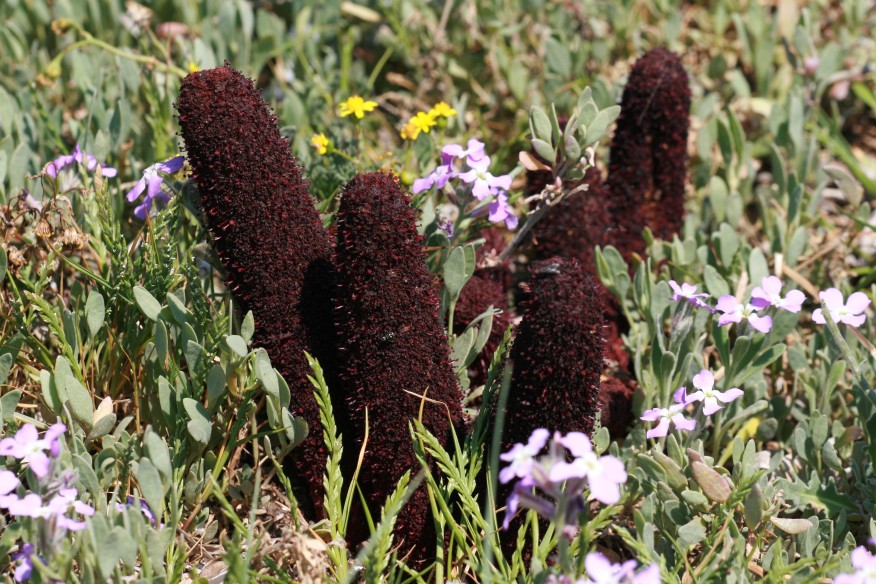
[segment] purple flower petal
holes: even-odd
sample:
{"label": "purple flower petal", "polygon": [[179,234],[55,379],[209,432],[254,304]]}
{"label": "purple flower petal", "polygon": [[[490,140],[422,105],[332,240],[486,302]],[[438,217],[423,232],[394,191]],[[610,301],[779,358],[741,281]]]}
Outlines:
{"label": "purple flower petal", "polygon": [[685,418],[680,412],[672,417],[672,422],[677,429],[685,431],[693,431],[696,427],[696,420],[690,419]]}
{"label": "purple flower petal", "polygon": [[706,391],[712,389],[714,386],[714,376],[710,371],[703,369],[693,377],[693,385],[698,389]]}
{"label": "purple flower petal", "polygon": [[591,495],[597,500],[606,505],[611,505],[617,503],[620,499],[620,490],[617,483],[606,480],[597,480],[589,483],[590,491]]}
{"label": "purple flower petal", "polygon": [[789,291],[784,300],[782,307],[783,309],[793,313],[797,313],[800,312],[803,302],[807,299],[804,293],[798,290]]}
{"label": "purple flower petal", "polygon": [[821,324],[827,324],[825,319],[821,308],[817,308],[819,309],[814,310],[812,314],[812,319],[814,323]]}
{"label": "purple flower petal", "polygon": [[747,318],[752,327],[758,331],[765,334],[771,330],[772,326],[772,320],[770,316],[759,316],[756,314],[752,314]]}
{"label": "purple flower petal", "polygon": [[667,435],[670,425],[670,420],[664,417],[660,419],[660,420],[657,426],[646,432],[646,437],[649,438],[660,437],[664,437]]}
{"label": "purple flower petal", "polygon": [[133,202],[143,193],[146,188],[146,182],[145,178],[141,178],[131,190],[127,193],[126,198],[129,202]]}
{"label": "purple flower petal", "polygon": [[0,473],[0,496],[5,496],[17,488],[20,482],[16,475],[12,472],[7,470],[2,470]]}
{"label": "purple flower petal", "polygon": [[[736,310],[740,303],[734,296],[730,295],[722,295],[718,300],[715,308],[722,312],[732,312]],[[738,320],[733,322],[739,322]]]}
{"label": "purple flower petal", "polygon": [[867,316],[863,314],[859,315],[853,315],[849,314],[844,316],[839,321],[856,328],[865,322]]}
{"label": "purple flower petal", "polygon": [[581,457],[592,452],[592,444],[587,435],[581,432],[571,432],[558,440],[560,443],[571,452],[574,457]]}
{"label": "purple flower petal", "polygon": [[871,302],[868,296],[862,292],[856,292],[850,295],[845,305],[847,311],[856,315],[864,312]]}

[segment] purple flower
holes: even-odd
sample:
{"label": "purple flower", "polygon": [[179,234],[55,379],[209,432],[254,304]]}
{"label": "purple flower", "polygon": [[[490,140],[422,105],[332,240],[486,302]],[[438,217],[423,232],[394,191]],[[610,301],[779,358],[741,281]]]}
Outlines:
{"label": "purple flower", "polygon": [[703,402],[703,413],[708,416],[724,408],[717,402],[729,403],[742,396],[744,393],[740,388],[731,388],[724,392],[714,390],[714,375],[709,371],[704,369],[693,378],[693,384],[699,391],[695,392],[689,396],[686,396],[686,403],[691,403],[701,401]]}
{"label": "purple flower", "polygon": [[171,174],[180,171],[185,161],[185,156],[178,156],[166,161],[153,164],[145,169],[142,177],[132,189],[127,193],[126,197],[129,202],[133,202],[146,190],[146,195],[142,203],[135,208],[134,215],[144,221],[151,210],[154,199],[166,204],[170,199],[168,195],[161,190],[163,179],[158,173]]}
{"label": "purple flower", "polygon": [[139,507],[143,515],[154,525],[158,525],[156,516],[143,498],[138,499],[132,496],[128,495],[125,504],[119,503],[116,504],[116,508],[120,513],[131,507]]}
{"label": "purple flower", "polygon": [[705,308],[713,312],[715,311],[709,305],[705,303],[703,299],[711,297],[706,293],[696,293],[698,286],[682,282],[680,287],[677,282],[673,280],[669,280],[669,284],[673,291],[670,299],[675,301],[684,300],[698,307]]}
{"label": "purple flower", "polygon": [[560,437],[556,440],[569,450],[575,458],[571,463],[563,461],[558,462],[552,465],[549,472],[549,479],[555,483],[559,483],[573,478],[587,479],[590,491],[594,498],[604,504],[609,505],[617,503],[620,498],[620,491],[619,486],[626,483],[627,475],[623,463],[615,457],[607,455],[599,457],[593,452],[592,445],[586,434],[579,432],[571,432],[564,437]]}
{"label": "purple flower", "polygon": [[35,550],[35,546],[30,543],[25,543],[20,548],[18,552],[11,554],[11,559],[16,562],[20,562],[16,567],[14,573],[14,578],[16,582],[22,582],[30,579],[33,571],[33,557]]}
{"label": "purple flower", "polygon": [[794,313],[798,313],[805,299],[805,295],[800,291],[795,289],[788,292],[784,298],[781,297],[782,282],[777,276],[770,276],[762,278],[762,283],[760,287],[756,287],[752,292],[752,299],[751,304],[758,309],[763,309],[771,305],[788,311]]}
{"label": "purple flower", "polygon": [[870,554],[864,546],[859,546],[852,551],[851,558],[852,565],[855,569],[854,574],[842,574],[837,576],[834,580],[834,584],[868,584],[876,582],[876,556]]}
{"label": "purple flower", "polygon": [[442,165],[440,165],[431,173],[425,177],[414,181],[412,189],[413,193],[417,194],[430,189],[434,186],[440,189],[444,188],[448,181],[456,177],[457,173],[452,166],[452,157],[442,153]]}
{"label": "purple flower", "polygon": [[[826,305],[835,323],[844,323],[856,328],[862,324],[866,318],[864,312],[870,303],[870,299],[862,292],[856,292],[850,295],[847,302],[844,302],[842,292],[835,288],[830,288],[819,293],[819,297]],[[812,315],[812,320],[818,324],[826,324],[821,308],[817,308]]]}
{"label": "purple flower", "polygon": [[717,310],[724,313],[719,318],[718,325],[722,326],[747,320],[755,330],[763,333],[767,333],[771,330],[772,324],[772,319],[768,316],[760,316],[756,313],[759,308],[753,304],[750,303],[742,305],[733,295],[724,295],[719,298],[716,307]]}
{"label": "purple flower", "polygon": [[504,221],[507,229],[512,230],[516,228],[519,220],[508,203],[508,196],[503,192],[499,192],[494,198],[493,202],[489,203],[489,211],[488,218],[491,222],[496,223]]}
{"label": "purple flower", "polygon": [[76,499],[77,492],[75,488],[60,489],[59,494],[53,497],[45,505],[43,500],[38,494],[30,493],[23,498],[8,502],[7,509],[11,515],[29,517],[37,519],[54,520],[59,528],[74,531],[82,530],[86,526],[85,522],[73,520],[65,515],[71,510],[82,515],[89,516],[94,515],[94,508]]}
{"label": "purple flower", "polygon": [[535,458],[541,451],[544,447],[550,435],[548,430],[539,428],[535,430],[530,437],[527,444],[516,443],[509,451],[500,455],[501,460],[512,463],[502,469],[499,475],[500,482],[507,483],[516,478],[526,478],[531,476],[531,472],[535,462]]}
{"label": "purple flower", "polygon": [[685,403],[677,403],[667,408],[655,408],[645,411],[640,419],[644,421],[655,421],[659,420],[658,425],[646,433],[646,438],[661,437],[665,437],[670,429],[670,424],[674,425],[677,429],[684,431],[691,431],[695,429],[696,425],[696,421],[684,417],[683,411],[687,404]]}
{"label": "purple flower", "polygon": [[446,155],[452,159],[456,158],[460,159],[465,158],[468,165],[473,167],[472,163],[482,160],[485,156],[485,144],[475,139],[468,139],[467,147],[465,150],[461,145],[455,144],[448,144],[442,148],[442,159]]}
{"label": "purple flower", "polygon": [[660,584],[661,580],[660,570],[658,564],[652,564],[642,571],[634,573],[638,563],[634,560],[629,560],[620,564],[613,564],[602,554],[598,552],[591,552],[585,557],[586,579],[579,580],[579,584]]}
{"label": "purple flower", "polygon": [[[61,169],[75,162],[78,163],[85,161],[86,167],[89,171],[93,170],[97,167],[98,163],[95,157],[91,154],[87,152],[83,152],[78,144],[76,144],[73,154],[67,155],[63,155],[48,163],[44,167],[42,171],[49,176],[55,178]],[[105,177],[115,177],[117,174],[117,169],[107,166],[102,166],[101,174]]]}
{"label": "purple flower", "polygon": [[511,185],[511,179],[510,175],[504,175],[497,177],[493,176],[489,171],[490,159],[488,156],[484,156],[477,160],[467,159],[470,170],[459,175],[459,178],[468,184],[472,184],[472,195],[478,200],[483,201],[493,193],[493,189],[499,189],[507,192]]}
{"label": "purple flower", "polygon": [[58,437],[65,432],[66,428],[64,424],[59,423],[51,426],[46,432],[43,439],[39,439],[36,427],[31,424],[25,424],[17,432],[14,437],[8,437],[0,440],[0,456],[11,456],[22,460],[22,462],[28,464],[38,478],[43,478],[48,474],[50,459],[44,452],[48,450],[51,457],[57,457],[60,452],[60,445]]}

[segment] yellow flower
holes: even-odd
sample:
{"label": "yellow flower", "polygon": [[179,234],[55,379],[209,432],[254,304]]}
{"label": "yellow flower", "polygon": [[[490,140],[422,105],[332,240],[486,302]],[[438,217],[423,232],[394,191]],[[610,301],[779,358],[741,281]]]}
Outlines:
{"label": "yellow flower", "polygon": [[433,106],[429,113],[433,118],[443,117],[445,118],[449,118],[457,115],[457,111],[444,101],[441,101]]}
{"label": "yellow flower", "polygon": [[197,66],[193,60],[190,60],[188,64],[188,69],[189,73],[194,73],[199,71],[202,69],[198,66]]}
{"label": "yellow flower", "polygon": [[322,133],[314,135],[311,139],[311,144],[316,151],[317,151],[319,155],[326,155],[330,142],[326,136]]}
{"label": "yellow flower", "polygon": [[415,140],[420,133],[420,129],[410,122],[409,122],[401,129],[400,136],[405,140]]}
{"label": "yellow flower", "polygon": [[365,113],[373,110],[378,105],[377,102],[371,101],[365,101],[361,96],[355,95],[340,103],[340,116],[345,117],[352,114],[356,116],[357,119],[362,119]]}
{"label": "yellow flower", "polygon": [[420,111],[407,122],[416,127],[420,131],[428,134],[433,126],[437,124],[435,117],[429,113]]}

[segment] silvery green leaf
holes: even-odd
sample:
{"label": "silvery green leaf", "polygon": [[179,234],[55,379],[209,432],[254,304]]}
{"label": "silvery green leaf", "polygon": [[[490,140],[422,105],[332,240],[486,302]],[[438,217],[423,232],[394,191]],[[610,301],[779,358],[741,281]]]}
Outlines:
{"label": "silvery green leaf", "polygon": [[172,425],[172,420],[174,420],[175,408],[175,397],[173,389],[169,382],[164,376],[160,376],[158,380],[158,397],[160,409],[167,423]]}
{"label": "silvery green leaf", "polygon": [[753,248],[749,256],[749,278],[751,282],[760,287],[763,278],[770,275],[768,263],[764,253],[758,248]]}
{"label": "silvery green leaf", "polygon": [[[5,248],[0,247],[0,283],[4,282],[8,269],[8,257]],[[0,151],[0,172],[5,173],[5,151]],[[0,178],[0,185],[2,185],[2,178]]]}
{"label": "silvery green leaf", "polygon": [[474,273],[476,261],[476,251],[474,246],[469,245],[455,247],[451,252],[450,255],[445,263],[443,271],[445,289],[451,301],[456,302],[462,289]]}
{"label": "silvery green leaf", "polygon": [[279,389],[278,376],[271,365],[269,356],[264,349],[260,348],[256,350],[255,369],[256,377],[261,383],[266,393],[279,399]]}
{"label": "silvery green leaf", "polygon": [[149,458],[141,458],[134,472],[136,478],[142,495],[151,509],[159,519],[162,516],[164,508],[164,498],[165,488],[158,470]]}
{"label": "silvery green leaf", "polygon": [[792,518],[770,517],[770,522],[783,531],[789,534],[794,535],[804,533],[814,526],[808,519],[798,518]]}
{"label": "silvery green leaf", "polygon": [[787,247],[785,250],[785,262],[790,266],[796,265],[798,258],[806,249],[809,239],[809,233],[806,227],[802,226],[798,226],[795,230]]}
{"label": "silvery green leaf", "polygon": [[692,520],[678,529],[679,543],[685,549],[704,540],[706,536],[706,531],[701,519],[698,517]]}
{"label": "silvery green leaf", "polygon": [[212,431],[212,425],[209,412],[196,400],[189,398],[183,398],[183,405],[190,419],[187,425],[188,432],[194,440],[204,446],[208,445]]}
{"label": "silvery green leaf", "polygon": [[601,139],[607,132],[609,127],[616,119],[620,113],[620,106],[614,105],[600,111],[591,122],[587,124],[587,135],[581,147],[591,146]]}
{"label": "silvery green leaf", "polygon": [[70,347],[72,349],[74,360],[78,360],[79,352],[79,333],[77,320],[72,312],[65,307],[62,311],[62,318],[64,337],[66,342]]}
{"label": "silvery green leaf", "polygon": [[150,427],[146,432],[144,438],[144,444],[147,455],[149,459],[162,476],[164,480],[169,483],[173,476],[173,470],[169,450],[167,445],[163,439],[155,432]]}
{"label": "silvery green leaf", "polygon": [[175,293],[168,293],[166,297],[167,302],[174,320],[180,325],[185,324],[188,320],[190,313],[186,307],[184,301],[179,298]]}
{"label": "silvery green leaf", "polygon": [[148,290],[140,286],[133,286],[133,295],[138,306],[146,317],[155,322],[158,318],[162,308],[160,304]]}
{"label": "silvery green leaf", "polygon": [[226,387],[226,376],[222,366],[218,364],[214,364],[209,371],[207,379],[207,386],[208,404],[213,412],[218,405],[219,399]]}
{"label": "silvery green leaf", "polygon": [[735,256],[740,246],[739,238],[735,230],[726,223],[722,223],[717,233],[713,235],[713,241],[717,249],[719,258],[725,268],[729,268],[732,264]]}
{"label": "silvery green leaf", "polygon": [[562,79],[568,79],[571,75],[572,67],[572,63],[568,45],[558,40],[553,36],[549,36],[545,42],[545,57],[548,68],[559,75]]}
{"label": "silvery green leaf", "polygon": [[682,498],[690,505],[695,507],[708,508],[709,506],[709,501],[703,494],[697,491],[686,489],[681,492]]}
{"label": "silvery green leaf", "polygon": [[713,297],[718,298],[724,295],[728,295],[730,292],[729,286],[722,276],[717,271],[712,265],[706,265],[704,269],[704,281],[706,289]]}
{"label": "silvery green leaf", "polygon": [[763,517],[764,505],[764,495],[759,485],[755,484],[747,496],[744,503],[744,517],[750,529],[754,529],[759,524]]}
{"label": "silvery green leaf", "polygon": [[688,484],[688,480],[679,466],[670,458],[661,452],[655,450],[651,452],[654,459],[663,467],[669,484],[673,489],[678,490],[685,489]]}
{"label": "silvery green leaf", "polygon": [[708,194],[708,199],[711,204],[716,221],[720,222],[725,220],[728,200],[728,188],[726,183],[720,176],[713,176],[710,180],[707,190]]}
{"label": "silvery green leaf", "polygon": [[592,97],[592,92],[590,87],[588,85],[582,92],[579,97],[576,110],[579,115],[581,129],[586,132],[586,127],[590,125],[599,112],[599,110]]}
{"label": "silvery green leaf", "polygon": [[4,383],[6,380],[14,362],[14,357],[12,353],[3,353],[0,357],[0,384]]}
{"label": "silvery green leaf", "polygon": [[466,362],[467,357],[472,353],[472,349],[477,338],[477,327],[472,328],[468,328],[460,335],[455,338],[452,343],[451,357],[451,361],[457,371],[463,370],[470,364]]}
{"label": "silvery green leaf", "polygon": [[248,343],[250,342],[254,333],[254,317],[252,311],[248,311],[241,324],[240,332],[240,336]]}
{"label": "silvery green leaf", "polygon": [[610,433],[607,427],[601,426],[594,434],[592,438],[594,451],[599,455],[603,454],[608,448],[611,441]]}
{"label": "silvery green leaf", "polygon": [[0,412],[2,412],[2,421],[10,421],[14,419],[15,412],[22,394],[21,390],[15,389],[16,390],[9,391],[0,396]]}
{"label": "silvery green leaf", "polygon": [[244,358],[249,354],[247,343],[241,336],[235,335],[228,335],[225,340],[226,345],[238,356]]}
{"label": "silvery green leaf", "polygon": [[534,139],[542,141],[548,144],[552,144],[552,127],[550,119],[544,110],[534,105],[530,111],[530,128]]}
{"label": "silvery green leaf", "polygon": [[95,337],[104,323],[105,319],[105,305],[103,296],[95,289],[91,289],[89,293],[85,305],[86,321],[91,337]]}
{"label": "silvery green leaf", "polygon": [[307,437],[308,431],[308,427],[306,421],[301,416],[293,417],[288,409],[282,408],[281,419],[284,425],[285,435],[292,448],[298,446]]}
{"label": "silvery green leaf", "polygon": [[722,503],[726,502],[729,498],[732,492],[729,484],[725,478],[716,471],[702,462],[695,461],[691,464],[691,468],[694,479],[703,491],[706,496],[712,501]]}
{"label": "silvery green leaf", "polygon": [[537,154],[543,158],[548,164],[552,165],[556,163],[556,154],[554,148],[548,142],[538,139],[532,139],[531,143]]}
{"label": "silvery green leaf", "polygon": [[154,350],[158,360],[162,367],[164,366],[168,355],[169,342],[167,328],[165,324],[161,320],[156,321],[154,335]]}
{"label": "silvery green leaf", "polygon": [[188,367],[190,371],[195,371],[205,353],[205,349],[198,343],[189,339],[186,344],[184,356]]}
{"label": "silvery green leaf", "polygon": [[114,412],[96,419],[86,437],[86,442],[92,442],[101,438],[112,432],[118,418]]}
{"label": "silvery green leaf", "polygon": [[577,161],[581,156],[581,149],[576,138],[573,136],[566,135],[564,139],[564,150],[567,158],[572,161]]}
{"label": "silvery green leaf", "polygon": [[55,382],[63,384],[66,404],[68,402],[72,416],[86,428],[90,429],[92,425],[93,415],[94,409],[92,396],[77,378],[71,369],[65,357],[59,356],[56,361],[55,374]]}

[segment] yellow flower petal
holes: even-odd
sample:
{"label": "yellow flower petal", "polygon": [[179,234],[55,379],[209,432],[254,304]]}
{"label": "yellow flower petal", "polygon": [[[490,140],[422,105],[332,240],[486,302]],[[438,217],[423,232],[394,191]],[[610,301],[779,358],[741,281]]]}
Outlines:
{"label": "yellow flower petal", "polygon": [[442,101],[434,105],[429,113],[435,117],[440,117],[449,118],[457,115],[457,111],[444,101]]}
{"label": "yellow flower petal", "polygon": [[319,155],[325,155],[327,152],[329,141],[327,137],[323,133],[319,133],[314,135],[311,139],[311,144],[316,151],[317,151]]}

